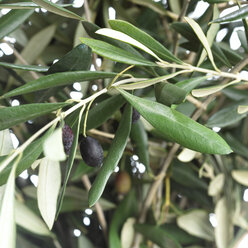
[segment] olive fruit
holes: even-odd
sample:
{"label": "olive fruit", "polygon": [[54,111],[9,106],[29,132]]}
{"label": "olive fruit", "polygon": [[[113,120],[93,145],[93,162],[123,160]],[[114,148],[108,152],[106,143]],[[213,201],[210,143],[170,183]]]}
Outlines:
{"label": "olive fruit", "polygon": [[103,151],[102,147],[97,140],[89,136],[85,137],[82,137],[80,143],[80,152],[82,157],[84,161],[88,166],[97,167],[101,166],[103,161]]}
{"label": "olive fruit", "polygon": [[129,191],[131,187],[131,180],[130,176],[127,172],[123,171],[119,172],[116,176],[115,181],[115,185],[116,191],[120,194],[127,194]]}
{"label": "olive fruit", "polygon": [[140,118],[140,113],[134,108],[133,107],[132,116],[132,123],[136,123]]}
{"label": "olive fruit", "polygon": [[[132,123],[136,123],[140,118],[140,113],[134,108],[132,108]],[[122,107],[121,108],[120,110],[122,114],[124,112],[124,108],[126,104]]]}
{"label": "olive fruit", "polygon": [[73,142],[74,136],[71,128],[66,123],[62,129],[62,137],[65,153],[68,155],[70,152],[71,147]]}

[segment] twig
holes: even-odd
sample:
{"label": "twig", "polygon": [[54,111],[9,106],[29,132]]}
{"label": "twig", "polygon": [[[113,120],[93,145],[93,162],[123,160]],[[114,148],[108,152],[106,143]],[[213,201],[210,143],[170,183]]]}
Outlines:
{"label": "twig", "polygon": [[[98,201],[95,205],[97,216],[100,224],[102,228],[105,240],[105,241],[108,247],[108,242],[107,227],[107,223],[105,218],[104,213],[101,206],[99,202]],[[87,175],[83,175],[82,177],[82,181],[84,185],[87,190],[88,191],[89,191],[91,187],[91,183]]]}

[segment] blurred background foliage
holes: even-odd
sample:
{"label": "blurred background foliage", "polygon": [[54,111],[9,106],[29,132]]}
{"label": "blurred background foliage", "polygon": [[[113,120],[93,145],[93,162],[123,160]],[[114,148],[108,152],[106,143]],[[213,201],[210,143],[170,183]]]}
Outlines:
{"label": "blurred background foliage", "polygon": [[[177,110],[189,117],[200,109],[199,122],[219,133],[227,142],[234,152],[228,155],[216,155],[202,154],[181,148],[174,152],[172,162],[165,177],[154,194],[151,206],[145,215],[145,221],[139,221],[150,185],[157,180],[156,176],[171,153],[172,143],[166,139],[143,119],[132,125],[130,137],[122,157],[114,173],[110,177],[98,206],[103,212],[104,217],[96,211],[96,207],[88,208],[88,177],[92,183],[99,170],[85,165],[77,151],[60,213],[50,232],[40,215],[37,202],[38,169],[25,163],[17,170],[16,187],[16,212],[17,234],[16,248],[52,247],[101,248],[135,247],[138,243],[142,247],[228,248],[245,248],[248,243],[247,221],[248,215],[248,157],[247,153],[248,139],[248,121],[246,113],[238,114],[236,110],[238,105],[247,105],[247,84],[227,88],[206,98],[193,99],[189,98],[177,106]],[[120,72],[127,66],[92,54],[90,49],[80,42],[80,37],[92,37],[121,45],[105,38],[100,38],[93,32],[100,27],[109,27],[108,19],[119,19],[127,21],[152,36],[183,61],[197,66],[203,48],[197,36],[182,17],[187,16],[194,18],[206,34],[209,29],[208,23],[213,19],[214,2],[218,8],[221,17],[239,9],[237,1],[211,0],[207,1],[187,0],[164,0],[160,1],[144,0],[87,0],[51,1],[84,18],[83,22],[53,13],[37,6],[31,1],[29,8],[20,6],[28,1],[18,1],[20,8],[9,11],[9,4],[17,2],[13,0],[1,1],[0,36],[0,96],[28,82],[57,72],[87,70],[96,71]],[[218,29],[209,34],[212,44],[211,48],[217,67],[224,71],[240,72],[244,77],[248,75],[247,43],[248,31],[245,19],[221,23]],[[121,117],[120,107],[124,104],[124,100],[114,96],[102,95],[93,103],[87,125],[88,133],[99,141],[103,147],[106,156]],[[100,79],[90,81],[76,81],[72,84],[16,96],[1,100],[1,106],[18,106],[24,104],[48,102],[63,102],[69,99],[85,99],[109,83],[109,79]],[[1,132],[6,147],[12,140],[15,149],[53,118],[54,114],[49,114],[14,126],[6,133]],[[135,67],[130,72],[133,76],[149,78],[169,73],[161,68]],[[153,87],[136,90],[136,95],[154,100],[156,94]],[[220,78],[212,77],[199,83],[200,87],[211,86],[224,81]],[[195,72],[190,75],[184,76],[180,75],[168,80],[172,84],[203,74]],[[0,176],[0,197],[7,179],[3,172]],[[70,125],[76,121],[77,111],[64,120]],[[4,31],[14,19],[17,25],[8,34]],[[67,175],[66,162],[60,162],[62,177]],[[209,59],[204,59],[200,65],[204,68],[212,68]],[[142,240],[133,242],[134,232],[142,234]],[[1,161],[8,152],[1,150]],[[148,60],[152,60],[149,55],[139,52]],[[247,1],[238,1],[245,6]]]}

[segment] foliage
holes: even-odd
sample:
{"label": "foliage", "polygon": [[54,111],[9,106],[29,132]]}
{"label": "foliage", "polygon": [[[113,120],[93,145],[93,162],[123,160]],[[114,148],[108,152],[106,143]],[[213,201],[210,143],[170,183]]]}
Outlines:
{"label": "foliage", "polygon": [[[117,248],[160,247],[166,248],[195,247],[240,248],[248,234],[247,209],[248,164],[247,147],[248,125],[247,112],[248,28],[247,24],[248,6],[244,1],[208,0],[173,0],[163,1],[141,0],[101,1],[87,0],[78,8],[76,1],[60,1],[38,0],[28,1],[2,0],[0,4],[0,194],[0,247],[56,247],[103,247]],[[90,152],[89,147],[79,147],[83,138],[87,136],[97,144],[97,151],[103,151],[104,160],[102,166],[88,166],[81,156],[80,149]],[[230,41],[235,33],[241,46],[236,50],[230,49]],[[130,191],[125,195],[121,194],[119,188],[126,182],[125,192]],[[68,130],[66,137],[62,137],[65,125]],[[115,10],[116,18],[109,17],[110,12]],[[67,138],[71,147],[63,148]],[[138,121],[132,122],[137,116],[142,115]],[[205,10],[198,14],[205,5]],[[236,5],[235,10],[229,8]],[[229,14],[223,14],[227,9]]]}

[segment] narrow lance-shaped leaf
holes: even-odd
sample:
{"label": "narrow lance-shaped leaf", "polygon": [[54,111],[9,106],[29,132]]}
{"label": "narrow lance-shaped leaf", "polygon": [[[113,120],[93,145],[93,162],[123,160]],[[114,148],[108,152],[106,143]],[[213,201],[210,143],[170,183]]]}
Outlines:
{"label": "narrow lance-shaped leaf", "polygon": [[116,73],[101,72],[93,71],[74,71],[72,72],[63,72],[52,74],[53,75],[48,75],[32,81],[5,94],[0,97],[1,98],[5,98],[29,93],[54,87],[69,85],[74,83],[75,82],[80,81],[95,80],[101,78],[101,79],[106,78],[110,78],[116,75]]}
{"label": "narrow lance-shaped leaf", "polygon": [[[206,35],[208,42],[209,46],[211,47],[219,30],[220,26],[219,24],[211,24],[207,32],[207,37]],[[206,58],[207,54],[206,50],[203,50],[200,56],[200,58],[198,62],[197,66],[200,66],[204,60]],[[217,6],[215,3],[213,11],[213,19],[217,18],[219,15],[219,11]]]}
{"label": "narrow lance-shaped leaf", "polygon": [[0,156],[8,155],[13,149],[14,149],[12,140],[11,138],[9,129],[5,129],[5,130],[0,131]]}
{"label": "narrow lance-shaped leaf", "polygon": [[109,23],[112,29],[114,29],[126,34],[138,41],[151,50],[158,56],[163,59],[182,64],[183,62],[175,56],[167,49],[164,46],[149,35],[143,31],[131,24],[125,21],[121,20],[110,20]]}
{"label": "narrow lance-shaped leaf", "polygon": [[147,47],[138,41],[129,36],[122,32],[107,28],[104,28],[97,30],[96,33],[102,35],[115,39],[119,40],[134,46],[144,51],[152,56],[158,60],[161,61],[161,59],[152,51]]}
{"label": "narrow lance-shaped leaf", "polygon": [[204,153],[217,154],[227,154],[232,151],[225,141],[218,134],[211,130],[196,122],[184,115],[179,112],[161,104],[134,96],[122,90],[117,88],[120,92],[133,107],[138,110],[143,117],[155,128],[168,138],[168,139],[176,142],[187,148]]}
{"label": "narrow lance-shaped leaf", "polygon": [[[21,2],[17,3],[10,3],[0,4],[0,9],[6,9],[4,8],[11,9],[30,9],[41,8],[40,6],[34,3],[30,2]],[[57,6],[64,7],[71,6],[71,4],[61,4]]]}
{"label": "narrow lance-shaped leaf", "polygon": [[193,19],[186,17],[184,17],[186,21],[187,21],[194,31],[198,37],[205,49],[211,62],[213,66],[216,71],[218,71],[220,70],[216,67],[212,53],[207,39],[201,28],[198,23],[196,23]]}
{"label": "narrow lance-shaped leaf", "polygon": [[76,14],[54,3],[50,1],[46,0],[31,0],[35,3],[45,9],[49,11],[58,15],[64,16],[65,17],[74,19],[82,21],[84,19],[82,18]]}
{"label": "narrow lance-shaped leaf", "polygon": [[38,206],[42,216],[48,227],[50,231],[51,230],[55,219],[57,200],[61,183],[61,178],[60,165],[58,161],[52,161],[46,158],[43,158],[40,164],[39,169],[39,178],[37,190]]}
{"label": "narrow lance-shaped leaf", "polygon": [[26,104],[18,106],[9,107],[3,108],[0,109],[0,130],[2,130],[13,126],[20,123],[24,122],[28,120],[31,120],[39,116],[47,114],[52,112],[58,109],[66,106],[70,104],[68,103],[43,103],[39,104]]}
{"label": "narrow lance-shaped leaf", "polygon": [[20,158],[20,155],[16,160],[9,176],[5,190],[2,200],[1,204],[0,213],[0,247],[9,248],[14,248],[15,246],[16,240],[16,236],[15,215],[15,176],[16,168]]}
{"label": "narrow lance-shaped leaf", "polygon": [[135,224],[134,226],[136,231],[140,233],[146,238],[157,244],[162,248],[182,248],[180,244],[169,234],[166,231],[159,227],[154,225],[142,224]]}
{"label": "narrow lance-shaped leaf", "polygon": [[0,62],[0,66],[2,66],[8,68],[20,70],[29,71],[42,72],[46,72],[48,71],[48,67],[44,66],[27,65],[18,65],[5,62]]}
{"label": "narrow lance-shaped leaf", "polygon": [[11,11],[2,17],[0,19],[0,39],[2,39],[2,38],[10,33],[20,26],[27,18],[33,14],[34,10],[11,10]]}
{"label": "narrow lance-shaped leaf", "polygon": [[128,64],[131,64],[141,66],[155,66],[157,65],[153,63],[145,59],[146,58],[143,59],[129,52],[122,49],[109,44],[105,42],[93,39],[87,38],[80,38],[81,42],[87,45],[97,54],[112,60]]}
{"label": "narrow lance-shaped leaf", "polygon": [[237,20],[245,18],[248,16],[248,6],[244,6],[246,7],[243,7],[227,15],[220,18],[215,19],[211,22],[213,23],[217,23],[228,22]]}
{"label": "narrow lance-shaped leaf", "polygon": [[104,190],[106,184],[109,178],[114,171],[121,157],[126,146],[130,131],[131,127],[131,120],[132,110],[131,105],[128,104],[125,108],[125,110],[120,123],[116,132],[115,137],[112,143],[107,156],[103,163],[103,165],[94,182],[89,192],[88,198],[89,204],[90,207],[94,205],[98,200],[101,196]]}

